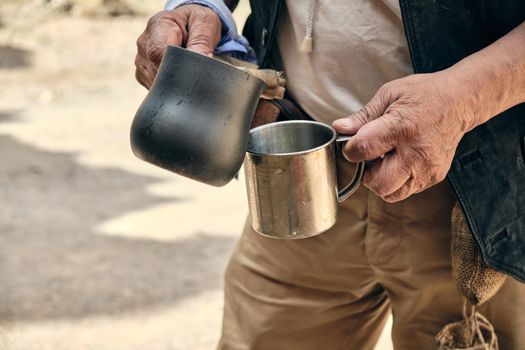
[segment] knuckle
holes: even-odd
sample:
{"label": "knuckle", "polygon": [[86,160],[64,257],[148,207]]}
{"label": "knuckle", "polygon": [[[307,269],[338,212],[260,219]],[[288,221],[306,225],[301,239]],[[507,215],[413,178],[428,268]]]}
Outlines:
{"label": "knuckle", "polygon": [[385,105],[387,112],[391,103],[399,100],[402,95],[404,91],[403,85],[398,84],[400,83],[396,80],[385,83],[378,91],[377,96],[378,100],[382,102]]}
{"label": "knuckle", "polygon": [[402,132],[400,124],[396,118],[386,117],[382,121],[384,124],[382,135],[378,141],[380,142],[384,142],[388,144],[392,144],[396,140],[400,138]]}
{"label": "knuckle", "polygon": [[162,58],[162,56],[164,51],[164,47],[160,45],[155,43],[155,44],[148,45],[146,52],[147,57],[149,61],[155,63],[159,63]]}
{"label": "knuckle", "polygon": [[146,31],[148,31],[150,30],[152,26],[154,26],[157,21],[158,15],[157,13],[156,15],[154,15],[148,19],[146,27]]}
{"label": "knuckle", "polygon": [[134,64],[138,71],[139,66],[140,67],[142,60],[142,58],[137,54],[135,58]]}
{"label": "knuckle", "polygon": [[141,70],[136,69],[135,72],[135,79],[143,86],[147,88],[149,88],[146,84],[142,74],[140,71]]}
{"label": "knuckle", "polygon": [[147,23],[147,30],[149,30],[157,24],[161,18],[164,18],[168,16],[168,12],[170,11],[163,10],[165,11],[161,11],[150,17]]}
{"label": "knuckle", "polygon": [[443,172],[438,172],[436,179],[437,180],[436,183],[438,183],[444,181],[446,177],[448,172],[446,171],[441,171]]}
{"label": "knuckle", "polygon": [[403,139],[411,139],[416,135],[417,131],[411,123],[404,121],[402,121],[398,126],[398,131],[400,135]]}
{"label": "knuckle", "polygon": [[415,138],[419,132],[418,124],[411,119],[412,118],[407,117],[405,112],[396,107],[390,108],[386,111],[388,117],[384,118],[390,123],[389,127],[393,129],[399,137],[406,140]]}
{"label": "knuckle", "polygon": [[389,188],[385,185],[377,185],[376,187],[375,185],[374,191],[378,196],[382,197],[387,195],[390,194]]}
{"label": "knuckle", "polygon": [[432,152],[431,147],[426,145],[420,144],[412,148],[412,152],[407,156],[407,161],[413,164],[417,164],[425,168],[429,169],[433,167],[431,164],[432,156]]}
{"label": "knuckle", "polygon": [[412,166],[413,164],[408,161],[409,160],[404,159],[400,159],[395,169],[393,169],[393,172],[396,171],[390,175],[394,176],[398,175],[409,179],[413,177],[414,172]]}
{"label": "knuckle", "polygon": [[382,199],[387,202],[389,203],[393,203],[398,202],[405,198],[406,198],[406,196],[400,193],[396,193],[391,195],[386,196],[382,196]]}
{"label": "knuckle", "polygon": [[384,196],[391,193],[391,185],[389,181],[385,181],[385,177],[379,171],[379,165],[377,165],[366,172],[362,182],[368,188],[373,192],[379,196]]}
{"label": "knuckle", "polygon": [[168,10],[163,10],[157,13],[154,17],[157,19],[166,18],[170,17],[173,13],[177,11],[177,9],[176,9],[172,11]]}
{"label": "knuckle", "polygon": [[442,171],[439,169],[435,169],[434,171],[430,171],[429,173],[428,184],[426,185],[430,186],[438,183],[442,181],[446,178],[446,172]]}
{"label": "knuckle", "polygon": [[387,111],[388,115],[388,118],[392,124],[392,126],[400,126],[408,123],[404,123],[406,120],[400,110],[396,108],[392,108]]}
{"label": "knuckle", "polygon": [[363,184],[373,192],[377,195],[381,197],[385,196],[389,194],[389,189],[386,185],[386,184],[382,183],[376,179],[372,179],[368,178],[369,179],[363,180]]}
{"label": "knuckle", "polygon": [[418,180],[414,180],[414,181],[409,191],[407,191],[406,195],[407,197],[413,194],[418,193],[431,186],[431,185],[424,182],[425,181]]}
{"label": "knuckle", "polygon": [[421,159],[425,161],[432,161],[433,157],[433,150],[431,146],[425,145],[419,149],[419,154]]}
{"label": "knuckle", "polygon": [[398,202],[410,196],[412,192],[412,188],[413,184],[412,181],[409,180],[400,189],[393,193],[385,196],[382,196],[383,200],[390,203]]}
{"label": "knuckle", "polygon": [[202,7],[202,9],[198,14],[198,19],[202,20],[203,22],[210,23],[214,22],[219,20],[218,15],[212,10],[206,7]]}
{"label": "knuckle", "polygon": [[136,43],[137,48],[139,48],[139,49],[144,47],[145,39],[144,40],[145,36],[145,33],[143,33],[137,38]]}
{"label": "knuckle", "polygon": [[196,34],[191,38],[191,42],[188,44],[195,47],[196,46],[204,47],[205,48],[209,48],[213,46],[212,41],[212,39],[207,35],[199,33],[200,34]]}
{"label": "knuckle", "polygon": [[413,139],[417,134],[417,127],[407,119],[403,119],[399,112],[395,112],[400,115],[399,116],[393,119],[396,119],[396,125],[395,127],[399,137],[405,140]]}
{"label": "knuckle", "polygon": [[194,6],[184,6],[182,7],[186,7],[191,10],[191,15],[192,15],[194,19],[201,21],[202,20],[207,20],[211,21],[215,20],[219,20],[219,17],[215,11],[209,7],[196,4],[198,5]]}
{"label": "knuckle", "polygon": [[367,122],[378,118],[382,116],[387,109],[390,101],[390,96],[391,96],[389,88],[388,88],[383,85],[376,93],[369,103],[364,106],[357,114],[362,122]]}
{"label": "knuckle", "polygon": [[171,29],[174,35],[182,37],[184,34],[184,33],[179,25],[177,24],[178,25],[174,25],[172,29]]}
{"label": "knuckle", "polygon": [[370,146],[367,141],[359,141],[357,142],[356,143],[354,149],[352,153],[354,153],[359,156],[363,158],[366,158],[370,156],[371,155],[371,151]]}

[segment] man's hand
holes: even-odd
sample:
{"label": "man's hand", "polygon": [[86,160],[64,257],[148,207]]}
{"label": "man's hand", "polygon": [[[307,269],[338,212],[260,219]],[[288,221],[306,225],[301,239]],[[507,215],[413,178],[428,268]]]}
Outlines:
{"label": "man's hand", "polygon": [[136,72],[136,79],[149,90],[155,77],[166,47],[167,45],[182,46],[205,55],[211,56],[220,39],[222,26],[219,17],[212,9],[199,5],[185,5],[170,11],[162,11],[151,17],[145,30],[137,40],[137,46],[138,52],[135,60]]}
{"label": "man's hand", "polygon": [[346,145],[344,149],[345,156],[351,161],[356,162],[384,158],[371,164],[364,176],[363,183],[386,201],[393,202],[402,200],[443,180],[449,169],[458,143],[471,124],[465,119],[468,109],[463,94],[468,93],[467,89],[460,90],[451,73],[446,71],[437,73],[413,75],[385,84],[363,109],[345,118],[335,121],[333,126],[340,134],[356,134]]}
{"label": "man's hand", "polygon": [[352,115],[334,122],[334,127],[339,133],[356,135],[344,148],[345,156],[352,161],[374,160],[385,156],[382,160],[373,163],[365,173],[364,184],[386,201],[393,202],[402,200],[414,193],[420,192],[444,179],[450,167],[457,146],[463,134],[517,104],[525,102],[525,21],[506,35],[487,47],[465,58],[448,69],[435,73],[413,75],[390,82],[383,86],[363,109]]}

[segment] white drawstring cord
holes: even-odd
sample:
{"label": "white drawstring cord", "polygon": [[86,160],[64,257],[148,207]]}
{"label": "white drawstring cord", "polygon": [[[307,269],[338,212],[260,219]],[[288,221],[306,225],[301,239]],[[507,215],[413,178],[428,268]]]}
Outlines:
{"label": "white drawstring cord", "polygon": [[313,48],[313,36],[312,38],[313,30],[313,19],[315,7],[315,0],[308,0],[307,14],[306,23],[306,33],[300,48],[301,51],[308,53],[312,52]]}

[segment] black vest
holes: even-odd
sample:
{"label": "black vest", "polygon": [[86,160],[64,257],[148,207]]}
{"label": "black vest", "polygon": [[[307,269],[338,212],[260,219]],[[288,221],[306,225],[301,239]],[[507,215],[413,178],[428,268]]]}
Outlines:
{"label": "black vest", "polygon": [[[525,282],[525,104],[520,104],[467,133],[460,142],[448,176],[449,180],[466,215],[470,227],[481,249],[485,262],[490,266]],[[434,72],[447,68],[467,56],[487,46],[513,29],[525,20],[525,0],[400,0],[402,16],[413,67],[416,73]],[[278,55],[275,39],[277,19],[284,0],[250,0],[252,11],[243,32],[257,52],[259,65],[270,68]]]}

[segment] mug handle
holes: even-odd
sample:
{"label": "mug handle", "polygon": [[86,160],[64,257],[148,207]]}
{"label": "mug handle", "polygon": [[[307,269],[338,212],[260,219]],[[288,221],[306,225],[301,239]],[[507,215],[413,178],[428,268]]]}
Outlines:
{"label": "mug handle", "polygon": [[[343,202],[345,200],[358,189],[362,181],[363,176],[365,168],[365,162],[356,163],[356,170],[354,175],[352,179],[345,187],[338,191],[337,199],[339,203]],[[342,149],[343,144],[352,138],[352,136],[344,135],[338,135],[335,141],[339,149]]]}

